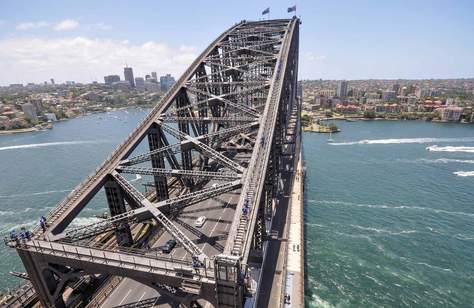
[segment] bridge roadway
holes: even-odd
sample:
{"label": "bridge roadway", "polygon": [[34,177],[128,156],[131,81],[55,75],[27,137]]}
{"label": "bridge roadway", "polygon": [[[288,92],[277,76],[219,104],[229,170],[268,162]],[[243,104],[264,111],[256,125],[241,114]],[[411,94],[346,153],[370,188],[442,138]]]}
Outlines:
{"label": "bridge roadway", "polygon": [[[240,189],[235,190],[190,206],[185,209],[173,220],[178,225],[182,227],[181,230],[207,255],[211,257],[223,252],[229,230],[235,215],[235,208],[240,196]],[[129,304],[153,298],[157,298],[156,306],[162,306],[158,304],[163,301],[163,307],[169,307],[172,300],[168,297],[164,295],[160,295],[156,290],[126,277],[115,289],[101,305],[106,308]],[[174,260],[186,260],[190,261],[191,257],[187,251],[178,244],[169,255]],[[158,239],[153,246],[151,250],[160,253],[159,247],[172,238],[170,234],[165,231]],[[194,227],[194,222],[200,216],[206,216],[207,220],[201,228]],[[243,154],[239,154],[235,157],[235,161],[242,161],[244,157]],[[205,187],[210,187],[217,181],[210,181]]]}

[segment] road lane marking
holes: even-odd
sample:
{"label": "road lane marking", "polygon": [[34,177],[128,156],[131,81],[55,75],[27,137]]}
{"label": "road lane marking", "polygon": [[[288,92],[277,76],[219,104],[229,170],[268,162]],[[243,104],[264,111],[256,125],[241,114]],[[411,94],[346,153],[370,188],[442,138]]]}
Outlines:
{"label": "road lane marking", "polygon": [[146,292],[147,291],[145,291],[138,300],[136,304],[133,306],[137,306],[144,296],[145,296]]}
{"label": "road lane marking", "polygon": [[131,293],[132,289],[129,289],[129,290],[121,301],[120,301],[119,305],[121,305],[123,303],[130,293]]}

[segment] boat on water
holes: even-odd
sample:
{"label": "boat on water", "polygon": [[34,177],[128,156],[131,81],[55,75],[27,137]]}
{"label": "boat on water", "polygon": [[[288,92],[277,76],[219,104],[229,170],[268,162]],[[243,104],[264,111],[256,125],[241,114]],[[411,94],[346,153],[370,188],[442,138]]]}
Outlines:
{"label": "boat on water", "polygon": [[370,141],[366,139],[359,142],[362,144],[368,144],[369,142]]}
{"label": "boat on water", "polygon": [[328,143],[333,142],[334,142],[334,139],[332,137],[332,132],[329,132],[329,138],[327,140]]}

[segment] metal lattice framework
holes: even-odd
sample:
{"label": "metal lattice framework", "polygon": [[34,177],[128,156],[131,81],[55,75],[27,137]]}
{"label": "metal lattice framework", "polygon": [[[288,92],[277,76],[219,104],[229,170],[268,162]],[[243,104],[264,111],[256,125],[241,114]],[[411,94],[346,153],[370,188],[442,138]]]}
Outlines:
{"label": "metal lattice framework", "polygon": [[[224,284],[216,275],[225,267],[241,272],[248,260],[250,249],[259,247],[255,238],[263,236],[259,222],[263,210],[275,195],[271,187],[276,180],[278,160],[286,123],[292,110],[296,95],[298,38],[298,18],[253,22],[242,22],[233,26],[210,44],[130,135],[85,181],[80,184],[53,210],[47,216],[47,230],[43,233],[40,227],[35,229],[33,239],[15,246],[22,257],[32,282],[45,306],[61,306],[57,293],[61,286],[60,281],[51,292],[46,291],[45,279],[37,268],[43,265],[47,270],[49,265],[34,262],[36,257],[47,256],[58,265],[69,268],[81,267],[81,271],[94,272],[99,264],[105,273],[113,268],[106,263],[107,257],[116,258],[119,252],[83,246],[80,241],[109,231],[116,231],[118,245],[130,245],[130,226],[146,219],[153,219],[183,247],[191,256],[198,257],[204,266],[205,274],[200,270],[193,274],[192,280],[200,286],[217,284],[217,303],[223,307],[226,300],[220,294],[230,281],[236,285],[243,284],[238,275],[228,276]],[[222,256],[206,256],[196,243],[189,239],[182,230],[182,226],[173,219],[173,214],[191,206],[229,192],[235,192],[240,196]],[[176,279],[175,271],[164,267],[168,261],[150,259],[146,255],[134,255],[128,252],[126,265],[131,267],[130,254],[136,268],[153,273],[148,279],[157,279],[185,290],[183,279]],[[94,224],[77,228],[68,227],[101,189],[105,190],[111,217]],[[127,178],[126,174],[137,174],[153,177],[153,194],[146,195]],[[135,152],[141,142],[148,142],[149,152]],[[140,277],[127,268],[123,273],[140,281]],[[211,188],[208,181],[217,181]],[[84,261],[88,253],[92,259]],[[77,258],[83,261],[79,266]],[[172,178],[174,191],[170,185]],[[240,299],[232,299],[236,304]]]}

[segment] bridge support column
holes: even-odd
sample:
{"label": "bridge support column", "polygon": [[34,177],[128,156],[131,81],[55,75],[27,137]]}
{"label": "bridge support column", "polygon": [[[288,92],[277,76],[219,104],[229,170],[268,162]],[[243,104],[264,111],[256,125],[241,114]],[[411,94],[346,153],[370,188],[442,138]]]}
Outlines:
{"label": "bridge support column", "polygon": [[[158,125],[154,124],[150,129],[148,133],[148,138],[150,152],[151,151],[161,148],[163,144],[161,140],[162,138],[162,132]],[[168,189],[167,180],[165,176],[159,176],[155,175],[154,178],[156,194],[158,201],[162,201],[169,198],[169,194]],[[151,156],[151,163],[153,168],[165,168],[165,163],[163,153],[159,153]]]}
{"label": "bridge support column", "polygon": [[245,289],[244,284],[244,278],[246,274],[246,271],[242,270],[240,262],[238,257],[232,256],[219,255],[215,259],[216,294],[217,307],[229,307],[238,308],[243,307],[244,299],[244,293]]}
{"label": "bridge support column", "polygon": [[[109,180],[104,186],[105,191],[110,213],[112,217],[126,212],[127,210],[125,206],[124,196],[120,187],[115,181]],[[122,221],[117,223],[115,233],[118,246],[129,246],[133,244],[133,238],[131,232],[130,227],[127,222]]]}
{"label": "bridge support column", "polygon": [[[192,151],[190,147],[186,146],[181,146],[181,152],[182,168],[186,170],[192,170],[193,168]],[[189,100],[186,91],[182,90],[178,95],[176,99],[176,104],[178,108],[184,107],[189,105]],[[188,135],[189,135],[189,123],[186,121],[178,121],[178,126],[180,131]],[[184,117],[189,117],[190,115],[188,111],[179,111],[177,116]],[[191,188],[195,182],[191,179],[186,179],[186,182]]]}
{"label": "bridge support column", "polygon": [[47,263],[44,261],[43,257],[38,258],[33,255],[30,252],[18,249],[17,251],[26,269],[30,281],[33,285],[39,297],[43,307],[54,308],[66,308],[62,295],[62,290],[65,284],[65,281],[61,281],[61,277],[53,274]]}

